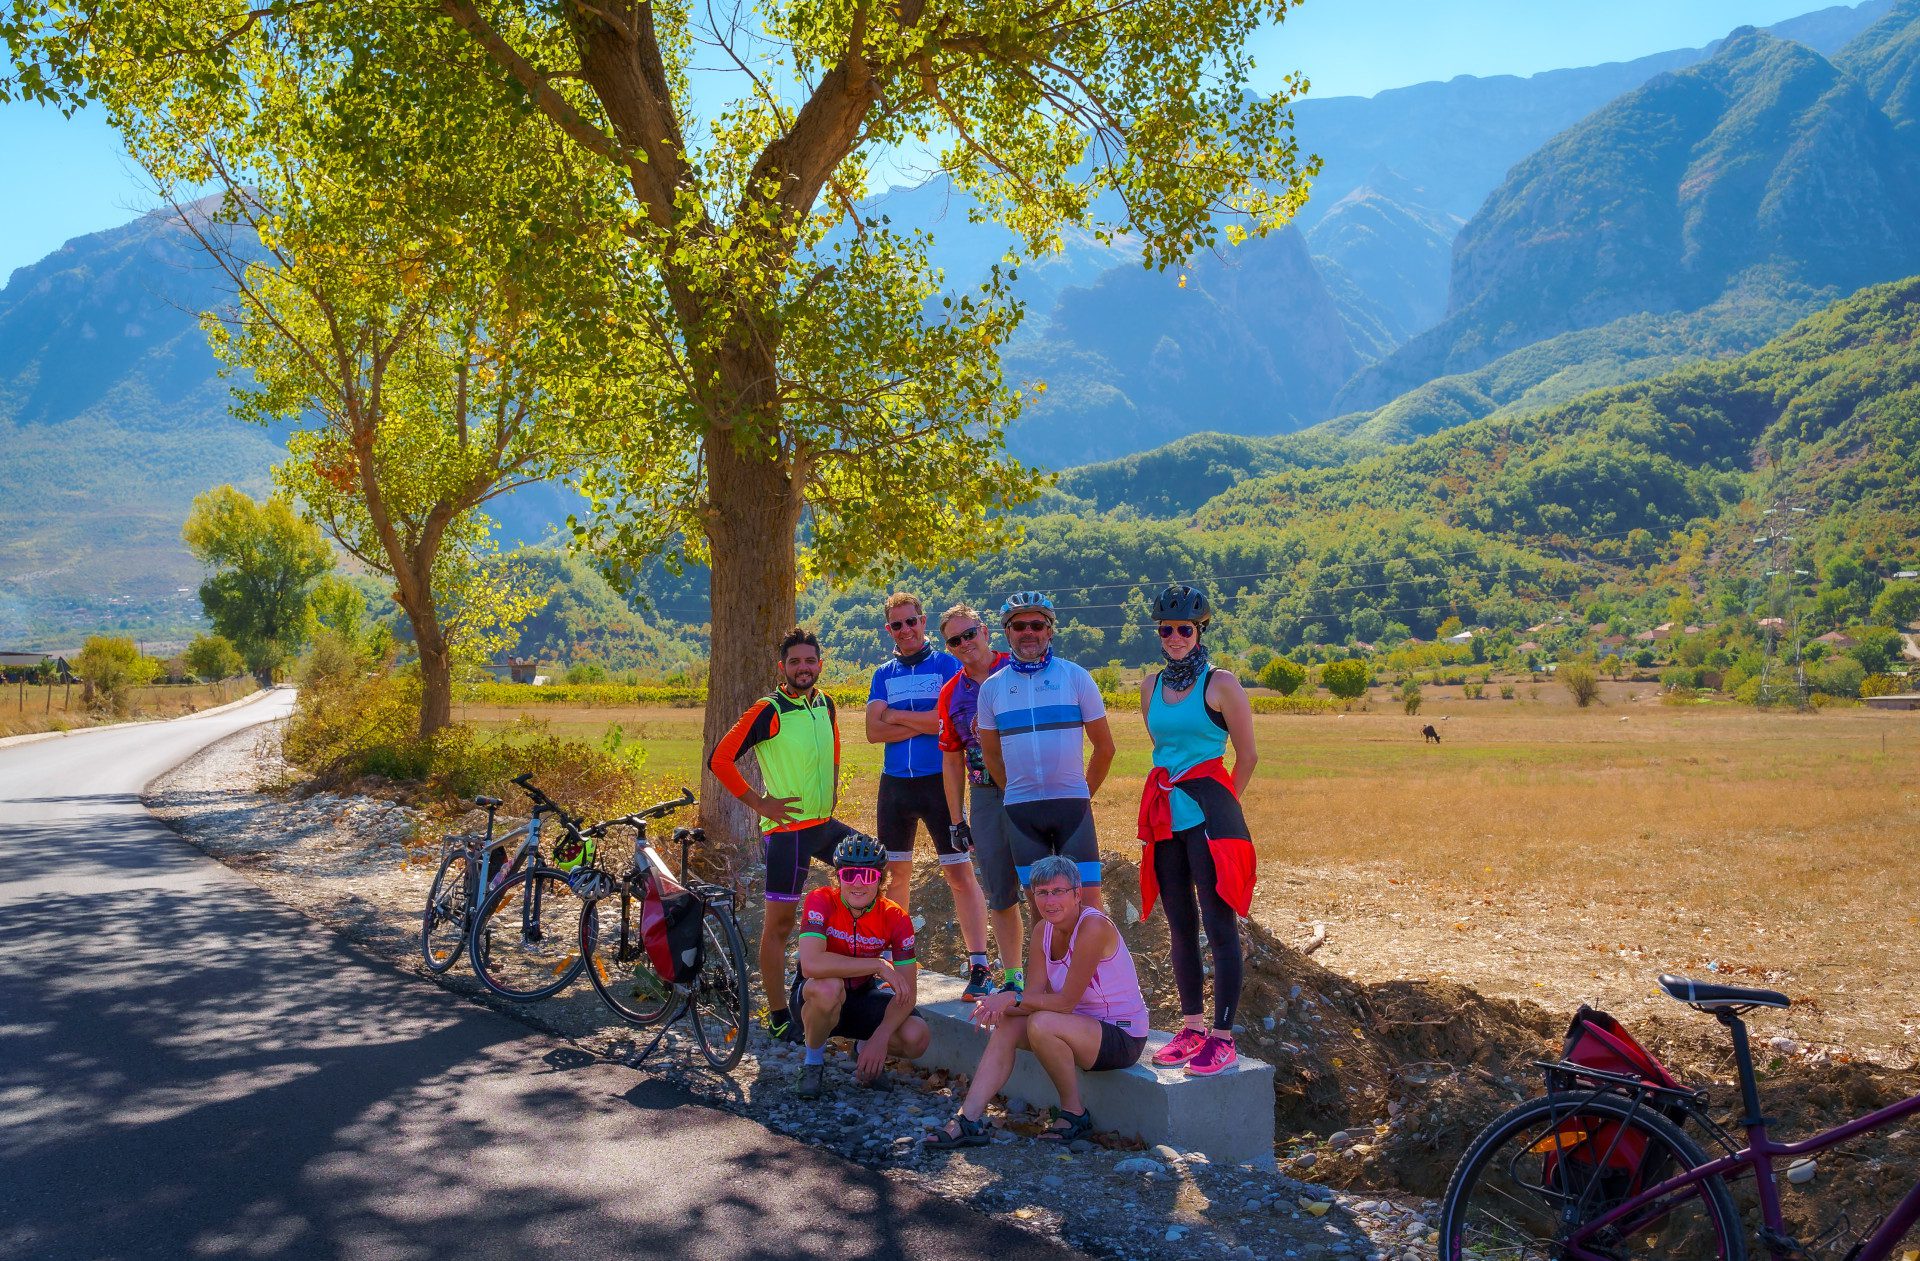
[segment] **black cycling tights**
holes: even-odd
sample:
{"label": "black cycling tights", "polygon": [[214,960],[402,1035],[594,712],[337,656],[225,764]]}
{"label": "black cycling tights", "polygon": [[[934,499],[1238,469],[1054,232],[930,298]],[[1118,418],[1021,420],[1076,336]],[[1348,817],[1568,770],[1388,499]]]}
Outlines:
{"label": "black cycling tights", "polygon": [[1154,868],[1171,935],[1171,958],[1182,1014],[1189,1017],[1201,1014],[1203,979],[1198,946],[1198,930],[1203,920],[1213,959],[1215,1002],[1213,1028],[1231,1030],[1241,994],[1243,967],[1237,915],[1217,892],[1217,876],[1203,826],[1175,832],[1170,839],[1152,845]]}

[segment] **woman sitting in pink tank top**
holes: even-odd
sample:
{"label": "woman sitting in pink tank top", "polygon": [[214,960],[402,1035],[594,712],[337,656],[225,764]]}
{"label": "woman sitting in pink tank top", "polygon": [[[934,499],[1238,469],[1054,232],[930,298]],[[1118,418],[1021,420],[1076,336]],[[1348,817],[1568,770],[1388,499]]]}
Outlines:
{"label": "woman sitting in pink tank top", "polygon": [[983,1119],[987,1105],[1010,1078],[1018,1049],[1032,1050],[1061,1098],[1054,1123],[1041,1137],[1066,1143],[1092,1131],[1094,1122],[1083,1105],[1076,1070],[1105,1071],[1136,1064],[1144,1049],[1150,1021],[1133,962],[1115,924],[1103,913],[1080,904],[1078,868],[1072,859],[1053,854],[1033,864],[1030,889],[1039,919],[1028,941],[1025,993],[1006,988],[979,1001],[972,1019],[992,1033],[960,1111],[946,1126],[925,1136],[926,1146],[938,1149],[986,1145],[992,1134]]}

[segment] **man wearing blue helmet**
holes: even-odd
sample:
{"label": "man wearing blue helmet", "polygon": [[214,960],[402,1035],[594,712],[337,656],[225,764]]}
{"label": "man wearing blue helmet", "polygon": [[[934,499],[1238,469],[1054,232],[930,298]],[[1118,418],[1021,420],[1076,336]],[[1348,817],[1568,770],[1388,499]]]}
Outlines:
{"label": "man wearing blue helmet", "polygon": [[[1115,748],[1102,698],[1088,671],[1053,654],[1055,615],[1052,599],[1037,591],[1021,591],[1002,604],[999,615],[1012,653],[1007,666],[981,684],[976,728],[982,756],[995,783],[1002,785],[1016,871],[1022,887],[1029,886],[1033,864],[1050,853],[1073,859],[1081,875],[1081,901],[1099,910],[1101,866],[1091,804],[1111,765]],[[1084,744],[1093,746],[1083,765]]]}

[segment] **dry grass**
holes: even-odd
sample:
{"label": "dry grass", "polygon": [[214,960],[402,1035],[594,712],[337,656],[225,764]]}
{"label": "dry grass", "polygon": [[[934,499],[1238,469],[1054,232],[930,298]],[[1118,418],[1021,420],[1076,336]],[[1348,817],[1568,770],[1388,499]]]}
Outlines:
{"label": "dry grass", "polygon": [[158,684],[129,689],[127,713],[117,716],[90,712],[83,701],[84,689],[80,683],[43,685],[12,683],[0,684],[0,737],[31,733],[76,729],[110,722],[169,718],[225,704],[256,690],[251,678],[239,678],[211,684]]}
{"label": "dry grass", "polygon": [[[1364,981],[1444,976],[1501,996],[1536,998],[1558,1008],[1595,1000],[1630,1018],[1669,1014],[1667,1001],[1651,997],[1651,979],[1664,968],[1783,988],[1797,997],[1794,1012],[1762,1022],[1767,1037],[1785,1033],[1899,1063],[1920,1052],[1920,776],[1920,715],[1845,709],[1804,716],[1650,704],[1651,688],[1610,685],[1608,705],[1577,711],[1543,686],[1541,702],[1437,698],[1412,719],[1393,708],[1342,716],[1257,718],[1262,764],[1247,801],[1264,868],[1255,914],[1284,938],[1325,921],[1331,944],[1315,958]],[[557,731],[596,739],[610,721],[648,743],[648,774],[697,783],[700,713],[691,710],[541,711]],[[1133,853],[1133,812],[1150,753],[1137,713],[1115,714],[1121,756],[1097,806],[1102,835],[1113,852]],[[847,819],[870,824],[879,751],[853,738],[847,746]],[[515,710],[475,711],[468,716],[488,726],[511,722]],[[1438,747],[1422,742],[1419,727],[1431,721],[1444,735]]]}

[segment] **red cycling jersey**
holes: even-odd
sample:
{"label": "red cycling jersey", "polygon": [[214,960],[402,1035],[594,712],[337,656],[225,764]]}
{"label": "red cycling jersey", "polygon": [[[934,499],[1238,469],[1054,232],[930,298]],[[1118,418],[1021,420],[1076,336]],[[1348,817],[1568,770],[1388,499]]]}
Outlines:
{"label": "red cycling jersey", "polygon": [[803,903],[800,935],[825,939],[829,953],[860,959],[879,958],[883,951],[890,951],[895,966],[915,964],[915,931],[909,915],[897,904],[880,896],[865,913],[857,917],[844,905],[837,887],[821,887],[810,892]]}

